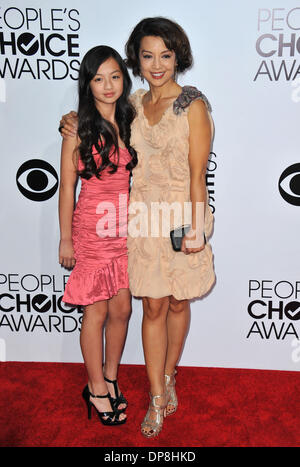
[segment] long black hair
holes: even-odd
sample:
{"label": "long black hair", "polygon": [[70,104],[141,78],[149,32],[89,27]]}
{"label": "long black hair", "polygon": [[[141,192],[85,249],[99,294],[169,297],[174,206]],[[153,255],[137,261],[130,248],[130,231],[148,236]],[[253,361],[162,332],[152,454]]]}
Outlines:
{"label": "long black hair", "polygon": [[[137,156],[136,152],[130,145],[130,126],[135,116],[135,112],[134,108],[128,99],[131,90],[132,84],[127,68],[123,60],[117,51],[110,47],[102,45],[93,48],[87,52],[80,65],[78,91],[79,95],[78,114],[78,134],[81,141],[79,148],[80,157],[85,167],[79,174],[82,178],[89,179],[94,175],[98,178],[100,178],[101,173],[106,167],[110,167],[110,173],[115,173],[119,165],[111,161],[109,157],[112,149],[118,156],[119,152],[118,137],[114,127],[110,122],[103,118],[97,109],[95,104],[93,95],[90,88],[90,82],[95,76],[100,65],[110,58],[115,59],[119,66],[123,76],[123,92],[117,101],[116,106],[115,118],[119,129],[120,138],[124,143],[132,158],[130,162],[126,165],[126,170],[131,170],[137,165]],[[93,155],[93,146],[101,156],[101,162],[99,166],[96,165]]]}

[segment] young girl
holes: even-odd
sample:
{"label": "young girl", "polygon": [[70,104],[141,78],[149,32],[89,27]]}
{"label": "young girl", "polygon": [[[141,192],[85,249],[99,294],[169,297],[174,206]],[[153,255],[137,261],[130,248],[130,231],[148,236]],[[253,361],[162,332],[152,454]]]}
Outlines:
{"label": "young girl", "polygon": [[[135,111],[128,101],[131,85],[130,77],[120,55],[112,48],[105,46],[98,46],[87,52],[80,67],[79,80],[78,135],[63,139],[61,155],[61,173],[59,201],[60,234],[59,261],[62,266],[73,269],[67,284],[63,299],[66,303],[80,305],[84,307],[80,341],[82,352],[88,375],[88,383],[83,392],[83,396],[87,404],[90,419],[92,405],[96,410],[101,422],[106,425],[115,425],[125,423],[127,402],[119,389],[117,382],[117,372],[126,336],[131,307],[127,270],[127,251],[126,246],[127,212],[130,173],[137,162],[136,152],[130,147],[130,125],[134,118]],[[81,190],[74,212],[74,196],[78,174],[81,178]],[[105,325],[105,352],[103,356],[103,331]]]}

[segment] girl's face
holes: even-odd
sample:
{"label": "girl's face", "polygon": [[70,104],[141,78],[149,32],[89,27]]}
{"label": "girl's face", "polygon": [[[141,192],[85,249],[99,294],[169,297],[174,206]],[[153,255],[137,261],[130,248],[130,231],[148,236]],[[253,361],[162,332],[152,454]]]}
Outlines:
{"label": "girl's face", "polygon": [[90,82],[90,88],[95,100],[95,104],[114,104],[119,98],[123,92],[123,75],[119,66],[116,60],[111,57],[104,62],[100,65],[95,76]]}
{"label": "girl's face", "polygon": [[140,70],[143,77],[153,86],[160,87],[170,80],[174,78],[176,63],[176,56],[174,51],[168,50],[162,38],[154,36],[145,36],[141,41],[139,54]]}

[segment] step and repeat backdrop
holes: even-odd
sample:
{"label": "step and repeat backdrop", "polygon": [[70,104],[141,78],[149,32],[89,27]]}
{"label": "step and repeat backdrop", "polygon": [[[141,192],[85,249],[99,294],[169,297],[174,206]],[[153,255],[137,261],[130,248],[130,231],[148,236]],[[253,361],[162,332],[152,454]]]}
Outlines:
{"label": "step and repeat backdrop", "polygon": [[[217,280],[211,292],[201,299],[191,302],[192,315],[188,338],[180,361],[180,365],[289,370],[300,371],[300,236],[300,5],[294,0],[201,1],[157,0],[139,0],[106,2],[101,0],[76,0],[52,1],[0,1],[1,238],[0,291],[0,361],[27,361],[82,362],[79,343],[82,312],[79,307],[69,308],[61,300],[69,272],[58,265],[59,226],[58,221],[58,195],[61,139],[57,129],[61,115],[77,108],[77,79],[81,59],[87,50],[98,44],[112,45],[124,56],[124,45],[133,27],[144,17],[161,15],[177,21],[186,31],[190,39],[194,56],[194,67],[180,79],[179,84],[197,86],[211,101],[216,132],[207,172],[209,202],[215,216],[214,234],[211,240]],[[143,364],[141,337],[142,306],[140,300],[133,298],[133,311],[122,363]],[[141,81],[133,79],[133,90],[143,87]]]}

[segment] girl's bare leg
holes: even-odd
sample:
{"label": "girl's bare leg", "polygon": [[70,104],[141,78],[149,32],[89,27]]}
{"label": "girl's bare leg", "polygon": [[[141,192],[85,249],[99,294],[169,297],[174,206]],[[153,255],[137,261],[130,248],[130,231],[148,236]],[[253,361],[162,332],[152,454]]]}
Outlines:
{"label": "girl's bare leg", "polygon": [[[108,311],[108,305],[106,299],[85,307],[81,328],[80,342],[82,353],[88,375],[88,383],[90,391],[96,395],[104,395],[108,392],[106,384],[104,380],[102,368],[103,352],[103,329]],[[112,410],[109,399],[108,398],[100,399],[93,398],[92,401],[98,410],[102,412]],[[120,419],[124,418],[123,414],[121,414]]]}
{"label": "girl's bare leg", "polygon": [[[104,373],[106,377],[111,380],[116,380],[117,378],[118,368],[121,358],[127,334],[129,320],[131,313],[131,296],[128,289],[120,289],[117,295],[108,300],[108,313],[105,330],[105,358]],[[116,396],[113,384],[106,382],[109,391],[114,399]],[[127,404],[121,404],[117,407],[120,409],[125,408]]]}

